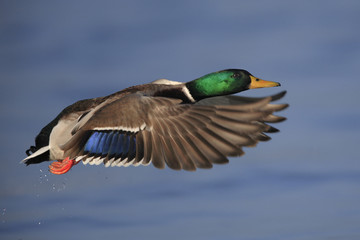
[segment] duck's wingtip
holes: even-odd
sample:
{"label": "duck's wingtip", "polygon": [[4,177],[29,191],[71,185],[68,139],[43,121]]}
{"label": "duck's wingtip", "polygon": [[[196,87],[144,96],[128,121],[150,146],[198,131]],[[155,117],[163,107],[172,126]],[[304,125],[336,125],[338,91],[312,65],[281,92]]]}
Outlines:
{"label": "duck's wingtip", "polygon": [[280,99],[284,97],[286,95],[287,91],[288,90],[283,90],[285,91],[282,91],[272,96],[271,97],[271,101],[275,101]]}

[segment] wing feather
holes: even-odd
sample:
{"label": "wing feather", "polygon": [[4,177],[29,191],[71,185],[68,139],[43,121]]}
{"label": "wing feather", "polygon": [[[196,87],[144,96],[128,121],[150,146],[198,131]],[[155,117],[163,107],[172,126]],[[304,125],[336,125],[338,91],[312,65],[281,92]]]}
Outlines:
{"label": "wing feather", "polygon": [[108,166],[148,165],[151,161],[155,167],[160,168],[167,166],[173,169],[183,169],[192,171],[198,168],[211,168],[213,163],[228,163],[227,156],[240,156],[244,154],[243,147],[255,146],[260,141],[266,141],[271,138],[265,134],[279,131],[267,123],[282,122],[286,118],[272,114],[286,108],[288,104],[274,104],[270,103],[281,98],[286,94],[283,92],[273,96],[262,98],[252,98],[233,96],[227,96],[205,99],[194,104],[184,104],[178,99],[145,96],[137,93],[128,95],[120,99],[111,101],[96,108],[85,115],[73,129],[73,136],[67,143],[62,146],[66,156],[82,160],[84,164],[98,164],[103,163]]}

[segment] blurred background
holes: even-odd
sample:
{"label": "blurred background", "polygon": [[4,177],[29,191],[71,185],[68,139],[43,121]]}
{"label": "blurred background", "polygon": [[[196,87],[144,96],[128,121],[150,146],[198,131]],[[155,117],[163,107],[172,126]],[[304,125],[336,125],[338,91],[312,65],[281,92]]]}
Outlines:
{"label": "blurred background", "polygon": [[[207,1],[126,0],[120,1],[2,1],[0,3],[0,139],[1,143],[0,194],[0,239],[7,239],[143,239],[284,239],[288,240],[349,239],[360,239],[360,206],[359,119],[360,13],[360,1],[264,1],[239,1],[235,0]],[[263,79],[281,82],[282,88],[253,90],[242,94],[249,96],[266,96],[286,89],[289,93],[280,102],[288,102],[291,107],[279,114],[288,117],[287,121],[276,125],[282,132],[271,135],[273,139],[254,148],[245,149],[246,153],[242,158],[231,158],[229,164],[194,172],[159,170],[152,167],[105,168],[101,166],[78,165],[65,175],[55,176],[48,173],[48,163],[28,166],[19,163],[39,131],[65,107],[80,99],[104,96],[133,85],[147,83],[159,78],[166,78],[177,81],[188,81],[208,73],[228,68],[242,68]]]}

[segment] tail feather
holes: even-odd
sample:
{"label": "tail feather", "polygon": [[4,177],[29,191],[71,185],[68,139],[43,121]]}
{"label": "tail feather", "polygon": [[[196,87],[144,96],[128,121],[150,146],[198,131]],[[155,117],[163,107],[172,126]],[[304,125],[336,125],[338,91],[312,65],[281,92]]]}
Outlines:
{"label": "tail feather", "polygon": [[45,146],[39,149],[35,152],[26,158],[21,161],[21,163],[25,163],[27,165],[31,164],[35,164],[40,163],[46,161],[50,161],[50,155],[49,146]]}

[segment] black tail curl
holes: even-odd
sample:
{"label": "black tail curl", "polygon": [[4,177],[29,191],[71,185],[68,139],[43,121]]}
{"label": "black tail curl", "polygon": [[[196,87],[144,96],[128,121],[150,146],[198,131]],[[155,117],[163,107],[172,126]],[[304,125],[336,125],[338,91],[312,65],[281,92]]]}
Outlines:
{"label": "black tail curl", "polygon": [[27,157],[28,156],[29,156],[34,153],[38,150],[35,146],[30,146],[30,148],[26,150]]}

